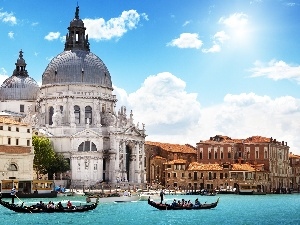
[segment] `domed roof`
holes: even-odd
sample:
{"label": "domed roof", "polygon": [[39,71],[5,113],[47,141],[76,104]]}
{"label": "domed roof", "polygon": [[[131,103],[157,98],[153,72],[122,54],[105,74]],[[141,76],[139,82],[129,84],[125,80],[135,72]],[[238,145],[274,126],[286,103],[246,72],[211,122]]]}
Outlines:
{"label": "domed roof", "polygon": [[39,91],[39,87],[37,83],[33,78],[29,77],[26,68],[26,64],[24,59],[23,58],[22,50],[21,49],[20,54],[16,64],[15,62],[16,68],[14,71],[12,76],[6,79],[1,86],[0,91],[0,100],[36,100],[37,96],[37,92]]}
{"label": "domed roof", "polygon": [[42,81],[42,85],[55,84],[89,84],[100,85],[105,87],[112,88],[111,76],[107,68],[101,59],[90,51],[88,37],[89,36],[84,34],[86,29],[83,22],[79,17],[79,6],[76,7],[75,17],[70,23],[70,27],[68,27],[69,33],[66,35],[66,39],[64,51],[51,60],[43,74]]}
{"label": "domed roof", "polygon": [[42,83],[43,85],[50,84],[79,83],[100,85],[111,88],[112,84],[110,74],[107,68],[101,59],[91,52],[85,50],[76,49],[72,50],[68,50],[61,53],[55,57],[51,60],[43,74]]}

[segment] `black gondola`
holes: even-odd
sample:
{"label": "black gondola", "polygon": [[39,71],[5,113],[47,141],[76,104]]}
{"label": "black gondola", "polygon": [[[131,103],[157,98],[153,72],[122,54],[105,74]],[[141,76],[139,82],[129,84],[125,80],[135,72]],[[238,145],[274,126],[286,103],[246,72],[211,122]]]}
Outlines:
{"label": "black gondola", "polygon": [[80,212],[84,212],[92,210],[96,208],[98,204],[97,202],[92,204],[86,205],[74,206],[71,208],[64,207],[60,208],[40,208],[35,205],[29,206],[25,206],[23,202],[21,205],[16,204],[12,204],[8,202],[2,200],[2,198],[0,198],[0,205],[1,205],[10,210],[14,211],[18,213],[69,213]]}
{"label": "black gondola", "polygon": [[157,203],[148,199],[148,204],[153,207],[160,210],[195,210],[210,209],[214,208],[218,205],[219,199],[219,197],[216,202],[208,204],[207,203],[203,204],[201,204],[197,206],[194,205],[190,207],[174,206],[171,204],[163,204]]}

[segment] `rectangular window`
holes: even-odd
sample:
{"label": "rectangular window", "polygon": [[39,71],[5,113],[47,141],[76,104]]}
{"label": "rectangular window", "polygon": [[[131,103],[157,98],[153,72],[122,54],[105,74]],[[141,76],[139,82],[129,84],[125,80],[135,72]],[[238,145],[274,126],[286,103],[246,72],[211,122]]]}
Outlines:
{"label": "rectangular window", "polygon": [[182,173],[182,178],[186,176],[184,175],[186,174]]}
{"label": "rectangular window", "polygon": [[16,128],[16,132],[19,132],[19,128],[17,126]]}
{"label": "rectangular window", "polygon": [[94,170],[97,170],[97,164],[94,164]]}
{"label": "rectangular window", "polygon": [[0,126],[0,130],[3,130],[3,126]]}
{"label": "rectangular window", "polygon": [[27,146],[30,146],[30,140],[27,140]]}
{"label": "rectangular window", "polygon": [[8,138],[8,145],[12,144],[11,143],[11,138]]}
{"label": "rectangular window", "polygon": [[20,106],[20,112],[24,112],[24,105],[22,103]]}
{"label": "rectangular window", "polygon": [[11,131],[11,127],[9,125],[8,130],[9,131]]}
{"label": "rectangular window", "polygon": [[19,139],[16,139],[16,145],[19,145]]}
{"label": "rectangular window", "polygon": [[27,129],[27,133],[30,133],[30,129]]}
{"label": "rectangular window", "polygon": [[172,177],[171,176],[169,172],[168,174],[168,178]]}

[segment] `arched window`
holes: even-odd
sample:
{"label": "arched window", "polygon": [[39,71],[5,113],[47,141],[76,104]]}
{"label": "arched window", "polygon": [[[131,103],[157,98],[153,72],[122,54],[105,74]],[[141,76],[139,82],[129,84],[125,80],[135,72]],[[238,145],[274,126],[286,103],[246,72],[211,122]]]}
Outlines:
{"label": "arched window", "polygon": [[79,145],[78,150],[79,151],[97,151],[96,145],[92,142],[88,141],[84,141],[86,142],[83,142]]}
{"label": "arched window", "polygon": [[75,124],[80,124],[80,107],[77,105],[75,105],[74,108],[75,120]]}
{"label": "arched window", "polygon": [[85,109],[85,124],[88,124],[86,123],[91,124],[92,124],[92,108],[90,106],[86,106]]}
{"label": "arched window", "polygon": [[18,171],[16,164],[13,164],[13,163],[9,165],[8,170],[11,171]]}
{"label": "arched window", "polygon": [[49,107],[49,125],[52,125],[53,123],[53,122],[52,118],[53,120],[54,108],[52,107],[53,106]]}

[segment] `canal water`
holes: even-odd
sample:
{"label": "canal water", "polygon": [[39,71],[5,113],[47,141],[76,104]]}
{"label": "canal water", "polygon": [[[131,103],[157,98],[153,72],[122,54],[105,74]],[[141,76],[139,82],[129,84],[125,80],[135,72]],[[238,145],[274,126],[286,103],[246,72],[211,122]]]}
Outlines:
{"label": "canal water", "polygon": [[[214,196],[170,195],[165,196],[166,201],[170,202],[174,199],[196,200],[197,196],[202,203],[206,201],[208,203],[216,201],[219,196],[220,198],[219,204],[215,209],[205,210],[160,211],[148,205],[146,201],[142,201],[122,203],[111,203],[101,204],[93,211],[83,213],[59,214],[61,213],[51,214],[23,214],[10,211],[0,205],[0,225],[30,225],[35,224],[39,225],[72,224],[78,225],[95,224],[124,225],[178,225],[186,224],[193,225],[200,224],[211,225],[224,224],[245,225],[256,225],[254,224],[271,225],[278,224],[287,225],[291,224],[295,225],[300,224],[300,194],[274,194],[259,196],[243,196],[231,194],[225,195],[220,195]],[[61,200],[64,205],[70,199],[75,204],[85,203],[85,197],[63,197],[52,199],[21,199],[28,205],[34,204],[41,200],[45,202],[52,200],[56,203]]]}

